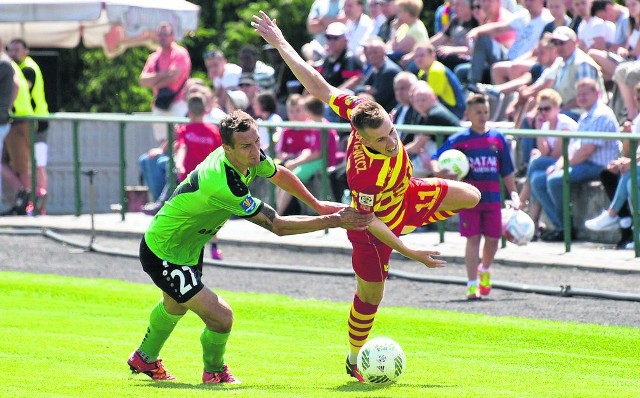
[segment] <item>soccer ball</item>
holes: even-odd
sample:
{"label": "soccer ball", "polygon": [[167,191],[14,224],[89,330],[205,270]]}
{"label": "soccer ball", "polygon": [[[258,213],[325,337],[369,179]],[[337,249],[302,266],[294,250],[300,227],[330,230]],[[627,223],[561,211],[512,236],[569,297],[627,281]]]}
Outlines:
{"label": "soccer ball", "polygon": [[443,152],[438,158],[439,164],[440,169],[445,170],[450,170],[458,176],[458,179],[463,179],[468,174],[470,167],[468,159],[466,155],[462,152],[458,150],[454,149],[450,149]]}
{"label": "soccer ball", "polygon": [[357,357],[357,365],[360,372],[363,377],[367,382],[375,384],[388,384],[396,380],[402,373],[406,364],[406,357],[400,345],[391,339],[382,337],[378,337],[367,341],[361,348]]}
{"label": "soccer ball", "polygon": [[535,230],[535,226],[533,221],[528,214],[521,210],[517,210],[510,208],[503,208],[501,212],[502,224],[502,231],[503,235],[507,240],[520,246],[529,243],[533,237]]}

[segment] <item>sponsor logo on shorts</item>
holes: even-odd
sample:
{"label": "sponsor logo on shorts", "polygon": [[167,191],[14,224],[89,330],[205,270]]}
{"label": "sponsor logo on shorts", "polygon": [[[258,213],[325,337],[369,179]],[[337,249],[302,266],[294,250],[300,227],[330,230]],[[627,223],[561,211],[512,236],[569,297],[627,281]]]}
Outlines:
{"label": "sponsor logo on shorts", "polygon": [[249,195],[240,204],[243,209],[246,213],[250,213],[255,210],[255,209],[257,205],[253,198]]}

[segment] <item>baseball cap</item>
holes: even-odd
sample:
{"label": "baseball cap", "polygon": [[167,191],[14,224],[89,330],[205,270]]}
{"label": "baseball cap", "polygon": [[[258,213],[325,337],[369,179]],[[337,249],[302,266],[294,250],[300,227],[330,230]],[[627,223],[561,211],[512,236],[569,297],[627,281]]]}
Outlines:
{"label": "baseball cap", "polygon": [[341,22],[334,22],[330,24],[329,24],[325,32],[326,37],[327,36],[332,36],[336,37],[343,36],[346,34],[347,29],[345,24]]}
{"label": "baseball cap", "polygon": [[245,111],[249,106],[249,100],[247,96],[243,91],[237,90],[227,90],[227,95],[236,108]]}
{"label": "baseball cap", "polygon": [[250,85],[252,85],[256,83],[252,73],[243,73],[240,77],[239,81],[238,82],[238,86],[245,84]]}
{"label": "baseball cap", "polygon": [[555,28],[552,34],[552,40],[567,41],[575,41],[577,37],[575,32],[570,28],[566,26],[562,26]]}

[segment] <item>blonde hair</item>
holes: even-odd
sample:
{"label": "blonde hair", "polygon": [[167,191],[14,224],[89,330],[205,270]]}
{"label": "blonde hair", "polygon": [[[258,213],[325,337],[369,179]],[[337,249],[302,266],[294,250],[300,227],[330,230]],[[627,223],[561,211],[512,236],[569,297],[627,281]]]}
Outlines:
{"label": "blonde hair", "polygon": [[423,6],[423,0],[396,0],[395,2],[397,7],[405,11],[412,16],[419,19]]}
{"label": "blonde hair", "polygon": [[539,92],[536,99],[538,103],[545,100],[550,102],[554,104],[554,106],[560,106],[562,102],[562,98],[558,92],[551,88],[546,88],[548,89],[544,89]]}

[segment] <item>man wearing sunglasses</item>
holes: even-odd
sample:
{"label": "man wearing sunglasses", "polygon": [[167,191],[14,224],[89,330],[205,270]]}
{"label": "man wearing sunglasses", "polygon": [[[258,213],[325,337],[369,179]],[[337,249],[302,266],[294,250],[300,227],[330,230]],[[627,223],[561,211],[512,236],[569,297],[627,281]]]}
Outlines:
{"label": "man wearing sunglasses", "polygon": [[363,67],[361,61],[352,52],[348,51],[346,34],[347,30],[346,25],[340,22],[334,22],[329,25],[325,33],[325,38],[327,42],[326,47],[327,54],[316,68],[329,83],[344,90],[353,90],[362,74]]}

